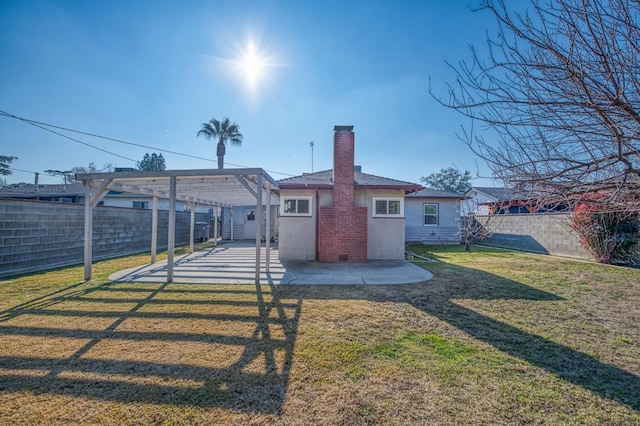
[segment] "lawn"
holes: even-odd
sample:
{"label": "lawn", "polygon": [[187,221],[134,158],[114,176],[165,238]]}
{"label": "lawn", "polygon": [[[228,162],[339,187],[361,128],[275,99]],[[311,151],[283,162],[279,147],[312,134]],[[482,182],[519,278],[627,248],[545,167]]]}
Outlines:
{"label": "lawn", "polygon": [[450,424],[640,424],[640,271],[545,256],[477,247],[469,254],[458,247],[413,246],[410,250],[438,261],[417,264],[434,272],[434,279],[422,284],[394,286],[311,286],[144,284],[111,283],[106,277],[114,271],[146,263],[148,256],[133,256],[94,263],[94,281],[82,284],[82,266],[0,280],[0,424]]}

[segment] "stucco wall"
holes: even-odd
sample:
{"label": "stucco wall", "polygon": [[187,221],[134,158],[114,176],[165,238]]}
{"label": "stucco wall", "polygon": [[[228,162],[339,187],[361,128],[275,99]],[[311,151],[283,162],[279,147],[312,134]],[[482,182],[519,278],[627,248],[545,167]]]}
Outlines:
{"label": "stucco wall", "polygon": [[[367,225],[368,229],[367,250],[367,259],[372,260],[404,260],[405,240],[405,218],[373,218],[373,197],[404,198],[404,192],[400,190],[355,190],[355,206],[367,208]],[[282,260],[314,260],[316,256],[316,201],[315,190],[281,190],[280,199],[298,196],[312,197],[312,217],[299,217],[279,216],[279,255]],[[330,190],[319,190],[319,206],[332,206],[332,199]]]}
{"label": "stucco wall", "polygon": [[568,226],[569,215],[565,213],[545,214],[515,214],[480,216],[475,216],[491,233],[491,237],[483,242],[483,244],[549,254],[588,259],[592,259],[591,255],[581,246],[575,233]]}
{"label": "stucco wall", "polygon": [[[405,253],[405,218],[389,218],[373,217],[374,210],[373,203],[374,197],[391,198],[404,198],[404,190],[367,190],[365,191],[356,191],[356,203],[364,201],[368,211],[368,239],[367,243],[368,255],[368,260],[403,260]],[[406,217],[406,199],[405,201],[404,212]]]}
{"label": "stucco wall", "polygon": [[[0,200],[0,276],[5,276],[49,269],[83,262],[84,242],[84,209],[83,205],[21,200]],[[96,207],[94,211],[93,236],[93,253],[94,259],[115,257],[133,253],[149,251],[151,238],[151,210],[110,207]],[[176,245],[188,244],[190,228],[190,213],[177,212],[176,219]],[[158,211],[158,247],[163,248],[167,246],[168,219],[168,211]],[[196,221],[208,221],[208,215],[196,214]]]}
{"label": "stucco wall", "polygon": [[296,217],[280,215],[278,220],[279,224],[279,239],[278,244],[279,258],[283,260],[314,260],[316,257],[316,216],[317,212],[315,194],[315,190],[281,190],[280,199],[283,200],[290,197],[311,197],[311,216],[296,216]]}

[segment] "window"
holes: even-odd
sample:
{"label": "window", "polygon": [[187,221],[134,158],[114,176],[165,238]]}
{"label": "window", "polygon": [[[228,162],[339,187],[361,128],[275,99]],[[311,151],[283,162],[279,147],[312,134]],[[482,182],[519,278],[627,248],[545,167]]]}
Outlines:
{"label": "window", "polygon": [[249,221],[255,221],[255,211],[254,211],[250,210],[252,211],[247,211],[247,215],[246,220]]}
{"label": "window", "polygon": [[148,209],[149,207],[149,202],[147,201],[133,201],[132,203],[132,207],[135,208],[144,209]]}
{"label": "window", "polygon": [[424,226],[438,226],[438,216],[439,204],[423,204],[424,214]]}
{"label": "window", "polygon": [[300,197],[298,198],[285,198],[281,207],[281,215],[290,216],[311,216],[311,197]]}
{"label": "window", "polygon": [[374,217],[403,217],[404,215],[403,206],[403,199],[399,198],[391,198],[387,199],[379,198],[373,198],[374,210]]}

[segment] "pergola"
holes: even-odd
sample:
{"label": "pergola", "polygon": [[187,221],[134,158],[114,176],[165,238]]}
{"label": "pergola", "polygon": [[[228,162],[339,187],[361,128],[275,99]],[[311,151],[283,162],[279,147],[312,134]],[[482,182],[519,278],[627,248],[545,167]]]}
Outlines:
{"label": "pergola", "polygon": [[[84,258],[85,281],[90,280],[92,275],[93,223],[93,210],[109,191],[113,191],[152,196],[151,264],[156,262],[158,218],[158,199],[169,199],[169,214],[167,252],[167,282],[173,282],[176,204],[177,200],[189,204],[191,214],[190,241],[190,251],[193,251],[193,245],[196,205],[229,208],[232,216],[234,206],[261,205],[266,197],[266,253],[265,270],[269,273],[271,193],[279,191],[278,183],[261,168],[244,168],[242,169],[206,169],[155,171],[133,171],[80,174],[76,175],[76,179],[83,182],[85,189]],[[255,283],[259,284],[261,263],[261,245],[263,212],[263,208],[256,208],[256,252]],[[233,239],[233,225],[231,229]]]}

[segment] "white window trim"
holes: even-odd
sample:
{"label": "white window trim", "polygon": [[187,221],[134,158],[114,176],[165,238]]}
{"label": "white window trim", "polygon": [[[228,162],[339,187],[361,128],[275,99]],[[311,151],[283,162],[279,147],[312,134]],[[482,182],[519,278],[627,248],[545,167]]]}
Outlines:
{"label": "white window trim", "polygon": [[[280,204],[280,216],[291,217],[311,217],[313,211],[312,198],[314,197],[308,196],[289,196],[287,197],[282,197],[282,201]],[[309,203],[309,213],[285,213],[285,205],[288,200],[295,200],[307,200]]]}
{"label": "white window trim", "polygon": [[[435,227],[439,226],[439,203],[423,203],[422,214],[423,227],[424,226],[431,227]],[[436,219],[436,223],[434,224],[428,224],[424,223],[425,217],[426,216],[425,211],[425,206],[427,205],[435,205],[436,207],[436,216],[435,214]]]}
{"label": "white window trim", "polygon": [[[404,198],[386,197],[373,197],[372,210],[372,217],[383,218],[404,218]],[[400,210],[399,214],[376,214],[376,201],[400,201]]]}

